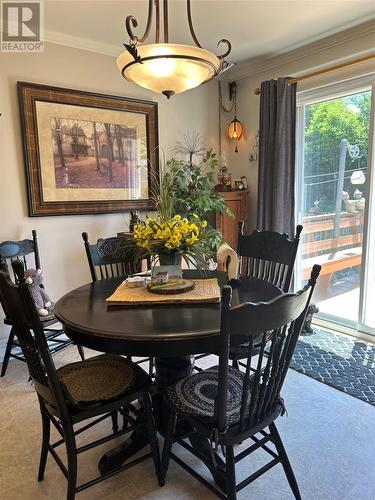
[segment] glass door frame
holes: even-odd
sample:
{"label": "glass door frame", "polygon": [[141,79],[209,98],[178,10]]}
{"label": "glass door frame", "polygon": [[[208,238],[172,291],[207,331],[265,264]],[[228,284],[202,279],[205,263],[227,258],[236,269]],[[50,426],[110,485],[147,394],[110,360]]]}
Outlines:
{"label": "glass door frame", "polygon": [[[366,324],[366,308],[369,304],[367,295],[370,286],[369,281],[375,277],[375,219],[374,215],[375,209],[375,176],[374,172],[375,168],[375,81],[373,78],[372,87],[369,136],[368,147],[368,157],[366,187],[365,197],[366,201],[364,216],[364,229],[362,245],[363,263],[361,271],[359,307],[359,313],[358,330],[371,335],[375,335],[375,330]],[[375,279],[372,284],[375,286]],[[372,228],[372,233],[369,229]]]}
{"label": "glass door frame", "polygon": [[[375,335],[375,331],[364,324],[365,312],[367,279],[369,275],[369,265],[375,265],[375,263],[369,261],[370,249],[375,249],[375,234],[370,235],[368,230],[370,223],[375,227],[375,220],[370,220],[370,215],[373,211],[375,192],[375,176],[374,171],[375,152],[374,139],[375,127],[374,123],[375,101],[375,72],[363,76],[351,78],[347,80],[333,83],[309,90],[297,92],[296,135],[296,158],[295,181],[295,220],[301,224],[303,219],[302,209],[303,205],[302,200],[304,189],[304,155],[305,133],[305,107],[310,104],[342,97],[356,93],[372,90],[369,135],[369,141],[366,190],[366,203],[364,213],[364,226],[362,246],[362,261],[360,273],[360,291],[359,308],[357,321],[344,320],[336,321],[334,316],[322,313],[318,317],[324,321],[366,334]],[[299,251],[296,264],[296,283],[301,283],[301,255]],[[370,193],[374,194],[370,201]]]}

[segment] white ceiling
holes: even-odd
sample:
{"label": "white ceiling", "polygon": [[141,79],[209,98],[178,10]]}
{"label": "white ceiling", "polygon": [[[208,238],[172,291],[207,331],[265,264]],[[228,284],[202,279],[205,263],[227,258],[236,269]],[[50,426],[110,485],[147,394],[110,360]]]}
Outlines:
{"label": "white ceiling", "polygon": [[[216,42],[222,38],[229,38],[233,48],[228,60],[236,63],[255,57],[269,57],[306,44],[363,22],[375,16],[375,1],[361,0],[228,0],[192,0],[192,10],[195,32],[202,45],[209,50],[216,51]],[[122,42],[128,42],[124,21],[127,15],[134,15],[140,24],[134,31],[142,35],[146,24],[148,0],[45,0],[45,24],[47,40],[64,42],[70,39],[83,39],[83,45],[95,47],[103,46],[103,52],[113,53],[122,52]],[[169,0],[169,11],[170,42],[185,43],[192,43],[188,30],[185,0]]]}

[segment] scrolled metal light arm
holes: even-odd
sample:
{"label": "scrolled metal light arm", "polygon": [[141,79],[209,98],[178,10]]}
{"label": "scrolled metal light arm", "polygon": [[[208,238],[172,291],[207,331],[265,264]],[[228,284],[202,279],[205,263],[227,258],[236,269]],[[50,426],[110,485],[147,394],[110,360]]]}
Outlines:
{"label": "scrolled metal light arm", "polygon": [[[159,0],[149,0],[148,9],[148,15],[146,28],[142,38],[135,35],[132,29],[138,26],[136,18],[132,15],[127,16],[125,22],[126,26],[126,30],[130,38],[130,43],[134,45],[145,42],[149,35],[152,23],[153,11],[153,5],[155,2],[156,16],[156,43],[159,43],[160,24],[159,7]],[[193,40],[197,47],[202,48],[202,46],[197,37],[193,26],[191,6],[191,0],[187,0],[187,14],[189,29]],[[168,30],[168,0],[164,0],[163,3],[164,31],[164,43],[169,43]],[[216,45],[225,44],[227,47],[226,53],[216,56],[221,60],[228,56],[232,48],[231,43],[226,39],[221,39]]]}
{"label": "scrolled metal light arm", "polygon": [[149,0],[148,11],[148,16],[146,28],[143,36],[139,37],[134,34],[132,27],[135,28],[139,25],[135,17],[132,15],[127,16],[125,23],[127,32],[130,38],[132,44],[137,44],[138,42],[143,43],[148,37],[151,27],[152,23],[153,7],[153,0]]}
{"label": "scrolled metal light arm", "polygon": [[227,51],[223,54],[216,56],[219,57],[217,58],[221,60],[223,59],[230,54],[232,47],[231,43],[226,39],[221,39],[217,44],[218,47],[221,44],[226,44],[227,46]]}

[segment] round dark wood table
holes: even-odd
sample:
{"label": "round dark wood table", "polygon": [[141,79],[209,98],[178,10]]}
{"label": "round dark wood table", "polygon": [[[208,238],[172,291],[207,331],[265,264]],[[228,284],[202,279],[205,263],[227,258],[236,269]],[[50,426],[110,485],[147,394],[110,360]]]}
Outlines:
{"label": "round dark wood table", "polygon": [[[163,433],[168,415],[162,398],[163,388],[192,373],[193,367],[193,354],[206,353],[215,353],[220,325],[220,304],[195,304],[128,306],[107,307],[106,300],[120,284],[124,277],[101,280],[84,285],[64,295],[55,305],[55,315],[62,324],[68,337],[80,345],[103,352],[134,356],[146,356],[155,357],[156,381],[156,394],[154,398],[154,412],[158,430]],[[254,302],[267,301],[283,293],[279,288],[263,280],[245,277],[230,283],[233,290],[232,305],[250,301]],[[147,444],[144,436],[134,433],[123,444],[105,454],[100,461],[99,468],[104,473],[116,468]],[[184,277],[188,278],[217,277],[221,287],[227,283],[227,274],[222,272],[210,272],[203,275],[197,271],[184,271]],[[200,445],[194,436],[189,439],[198,447]]]}

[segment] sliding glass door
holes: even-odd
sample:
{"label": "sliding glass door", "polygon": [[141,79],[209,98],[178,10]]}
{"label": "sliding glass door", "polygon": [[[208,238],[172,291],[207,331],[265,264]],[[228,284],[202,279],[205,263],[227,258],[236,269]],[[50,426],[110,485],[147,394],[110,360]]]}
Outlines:
{"label": "sliding glass door", "polygon": [[373,129],[372,84],[371,79],[362,80],[344,83],[300,95],[298,105],[297,148],[297,221],[302,223],[304,227],[300,248],[297,277],[300,284],[306,280],[314,263],[320,264],[322,269],[314,297],[314,301],[319,309],[317,315],[324,319],[370,333],[375,333],[375,299],[374,238],[375,228],[374,203],[374,180],[372,175],[373,153]]}

